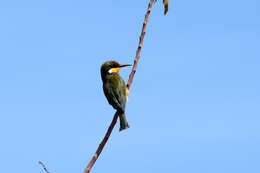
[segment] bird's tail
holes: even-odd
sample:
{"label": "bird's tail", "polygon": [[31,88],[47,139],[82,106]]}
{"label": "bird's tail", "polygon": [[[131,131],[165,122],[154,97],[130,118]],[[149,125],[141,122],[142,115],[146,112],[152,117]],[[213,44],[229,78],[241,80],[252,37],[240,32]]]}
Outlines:
{"label": "bird's tail", "polygon": [[121,113],[119,114],[120,122],[120,127],[119,131],[125,130],[126,129],[130,127],[127,121],[125,113]]}

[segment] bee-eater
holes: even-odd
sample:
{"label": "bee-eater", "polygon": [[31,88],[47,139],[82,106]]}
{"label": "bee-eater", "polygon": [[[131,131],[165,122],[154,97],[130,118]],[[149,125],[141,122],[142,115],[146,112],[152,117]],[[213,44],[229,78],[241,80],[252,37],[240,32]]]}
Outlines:
{"label": "bee-eater", "polygon": [[129,125],[126,118],[125,113],[125,108],[127,100],[127,91],[125,83],[125,81],[120,77],[119,72],[122,67],[131,66],[130,64],[119,64],[118,62],[114,61],[106,61],[101,67],[101,76],[103,83],[103,90],[106,97],[110,105],[115,109],[116,109],[119,114],[120,122],[120,131],[129,128]]}

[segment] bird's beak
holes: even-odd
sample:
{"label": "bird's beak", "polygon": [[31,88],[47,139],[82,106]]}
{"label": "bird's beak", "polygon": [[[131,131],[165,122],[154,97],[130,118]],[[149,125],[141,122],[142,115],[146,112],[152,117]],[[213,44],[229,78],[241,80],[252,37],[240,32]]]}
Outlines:
{"label": "bird's beak", "polygon": [[131,64],[122,64],[118,67],[122,68],[120,67],[132,66]]}
{"label": "bird's beak", "polygon": [[122,64],[117,67],[111,69],[111,72],[118,73],[122,67],[131,66],[131,64]]}

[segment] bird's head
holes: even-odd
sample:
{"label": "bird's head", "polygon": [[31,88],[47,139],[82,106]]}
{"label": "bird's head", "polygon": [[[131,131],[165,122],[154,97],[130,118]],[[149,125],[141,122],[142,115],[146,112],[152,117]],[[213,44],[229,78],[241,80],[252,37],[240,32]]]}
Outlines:
{"label": "bird's head", "polygon": [[118,62],[114,61],[108,61],[104,63],[101,67],[101,72],[102,80],[104,80],[104,79],[107,75],[111,75],[119,72],[122,67],[131,66],[130,64],[119,64]]}

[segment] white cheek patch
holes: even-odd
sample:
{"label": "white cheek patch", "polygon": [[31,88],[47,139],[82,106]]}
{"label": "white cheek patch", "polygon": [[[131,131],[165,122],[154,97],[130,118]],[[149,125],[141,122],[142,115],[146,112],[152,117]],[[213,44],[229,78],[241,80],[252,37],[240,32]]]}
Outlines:
{"label": "white cheek patch", "polygon": [[111,69],[110,68],[108,72],[109,74],[113,73],[112,67]]}
{"label": "white cheek patch", "polygon": [[120,67],[117,67],[109,69],[108,73],[109,71],[109,74],[114,73],[118,73],[120,71]]}

